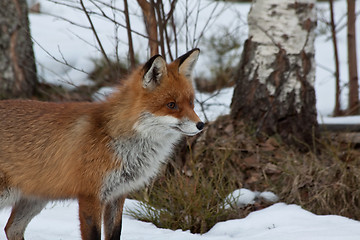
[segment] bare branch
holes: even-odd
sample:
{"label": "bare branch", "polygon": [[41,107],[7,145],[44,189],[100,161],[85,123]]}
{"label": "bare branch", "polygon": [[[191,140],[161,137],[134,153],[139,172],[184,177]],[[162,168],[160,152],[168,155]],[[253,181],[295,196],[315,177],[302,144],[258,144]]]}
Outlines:
{"label": "bare branch", "polygon": [[[101,9],[98,5],[94,5],[101,11],[101,13],[89,10],[87,10],[87,13],[90,15],[95,15],[100,17],[104,17],[105,19],[110,21],[115,24],[125,29],[127,28],[126,25],[119,22],[114,19],[115,18],[110,17],[104,12]],[[60,1],[54,0],[47,0],[49,1],[56,4],[66,6],[74,9],[83,12],[83,10],[82,8],[75,5],[66,4],[66,3]],[[131,30],[131,32],[137,35],[147,39],[149,38],[147,35],[137,31]],[[56,17],[63,20],[67,20],[59,16],[55,15],[50,15]],[[117,8],[113,8],[118,11],[123,12],[123,11]],[[94,2],[95,1],[99,2],[100,1],[94,0],[92,1]],[[86,28],[91,29],[90,27],[86,27]],[[78,26],[82,27],[81,25]]]}
{"label": "bare branch", "polygon": [[157,0],[154,4],[154,9],[156,10],[157,20],[157,24],[159,31],[159,36],[160,38],[159,43],[161,51],[162,56],[165,57],[166,57],[165,53],[164,36],[164,28],[166,28],[166,26],[164,23],[164,17],[162,14],[161,10],[163,3],[162,5],[162,0]]}
{"label": "bare branch", "polygon": [[335,65],[335,83],[336,81],[335,88],[335,103],[334,112],[333,112],[335,116],[340,115],[341,98],[340,97],[341,92],[340,87],[340,79],[339,62],[338,49],[337,44],[336,29],[333,4],[333,0],[329,0],[330,8],[330,22],[332,39],[334,51]]}
{"label": "bare branch", "polygon": [[[168,49],[168,53],[171,61],[173,61],[174,60],[171,49],[170,45],[170,41],[171,41],[168,34],[167,23],[169,19],[170,15],[169,14],[174,14],[173,9],[170,9],[170,10],[166,18],[164,21],[164,31],[166,42],[167,47]],[[165,17],[164,4],[161,4],[161,12],[164,20]],[[173,1],[171,4],[171,8],[175,7],[176,6],[172,4],[175,2],[176,4],[176,1]]]}
{"label": "bare branch", "polygon": [[[198,37],[196,39],[194,34],[193,38],[194,36],[192,47],[197,47],[200,41],[204,35],[209,26],[209,23],[210,25],[211,21],[215,21],[220,14],[219,12],[216,16],[215,13],[216,9],[218,8],[219,4],[220,3],[216,2],[215,5],[212,10],[205,24]],[[208,5],[202,8],[201,9],[199,4],[199,6],[197,15],[206,8],[215,3],[209,3]],[[197,16],[195,24],[197,24],[198,20],[198,16]]]}
{"label": "bare branch", "polygon": [[[85,14],[88,20],[94,35],[98,43],[100,48],[103,55],[103,56],[110,67],[110,62],[99,38],[96,30],[90,17],[86,8],[83,3],[83,0],[80,0],[81,8],[82,6],[83,11]],[[91,2],[96,6],[97,5],[93,3],[93,1],[92,0]]]}
{"label": "bare branch", "polygon": [[[82,69],[77,68],[68,63],[66,60],[64,61],[61,60],[57,58],[53,55],[47,50],[37,41],[32,37],[32,41],[38,45],[48,56],[57,62],[69,67],[77,71],[87,74],[90,74]],[[60,51],[63,60],[65,59]],[[59,46],[58,49],[59,51]]]}
{"label": "bare branch", "polygon": [[157,26],[154,8],[153,7],[150,3],[145,0],[137,0],[137,1],[141,8],[142,9],[145,23],[148,34],[150,52],[152,56],[158,54],[158,41],[157,34],[158,36],[157,30]]}
{"label": "bare branch", "polygon": [[178,0],[172,0],[174,1],[169,0],[171,1],[170,5],[171,4],[169,12],[166,14],[165,25],[167,24],[171,17],[173,17],[174,12],[176,4]]}
{"label": "bare branch", "polygon": [[133,42],[131,32],[131,27],[129,15],[128,8],[128,4],[127,0],[124,0],[124,13],[126,22],[128,39],[128,52],[130,61],[130,65],[132,69],[134,69],[136,64],[135,62],[135,58],[133,46]]}
{"label": "bare branch", "polygon": [[196,37],[195,39],[197,27],[198,25],[198,21],[200,13],[200,7],[201,1],[196,2],[198,3],[197,8],[196,16],[193,32],[193,37],[194,35],[193,40],[192,47],[196,46],[195,45]]}
{"label": "bare branch", "polygon": [[171,19],[171,28],[173,32],[174,36],[175,50],[175,55],[177,58],[178,54],[178,42],[177,35],[176,26],[174,18],[174,17],[172,14],[170,21]]}
{"label": "bare branch", "polygon": [[97,2],[104,6],[116,11],[120,12],[121,13],[125,14],[125,10],[126,9],[122,10],[111,4],[109,4],[105,2],[98,0],[92,0],[93,2]]}
{"label": "bare branch", "polygon": [[63,21],[67,22],[72,25],[85,29],[89,29],[90,31],[91,27],[83,25],[80,24],[70,20],[61,16],[55,15],[56,14],[46,13],[42,13],[42,14],[56,18]]}

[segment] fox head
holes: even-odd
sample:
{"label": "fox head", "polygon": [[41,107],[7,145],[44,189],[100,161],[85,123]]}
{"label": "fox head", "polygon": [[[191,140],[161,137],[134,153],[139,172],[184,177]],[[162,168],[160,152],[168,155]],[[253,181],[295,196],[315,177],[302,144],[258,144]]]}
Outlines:
{"label": "fox head", "polygon": [[137,131],[145,134],[156,131],[166,131],[170,133],[179,133],[190,136],[197,134],[203,129],[204,125],[194,110],[194,91],[191,77],[194,66],[197,61],[200,49],[194,49],[181,56],[171,63],[167,64],[162,56],[158,55],[153,56],[140,70],[140,82],[136,82],[141,85],[137,89],[136,98],[136,107],[140,116],[133,127]]}

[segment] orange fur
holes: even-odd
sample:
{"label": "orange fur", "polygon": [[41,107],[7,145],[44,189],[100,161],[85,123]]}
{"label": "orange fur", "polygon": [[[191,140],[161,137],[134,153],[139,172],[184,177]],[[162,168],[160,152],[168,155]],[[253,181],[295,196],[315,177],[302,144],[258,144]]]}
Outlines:
{"label": "orange fur", "polygon": [[[71,198],[79,200],[79,205],[82,239],[99,239],[102,213],[105,208],[106,239],[120,238],[119,225],[121,228],[121,216],[125,193],[117,189],[117,183],[112,183],[112,178],[117,179],[116,171],[122,171],[134,159],[122,159],[122,149],[111,147],[115,143],[129,147],[128,139],[142,139],[141,130],[153,124],[170,124],[174,121],[186,121],[193,125],[184,129],[193,135],[189,129],[196,129],[195,133],[200,131],[203,125],[193,109],[194,93],[191,82],[182,72],[180,67],[183,61],[189,69],[197,58],[198,50],[196,49],[168,65],[164,65],[161,57],[154,57],[142,68],[137,69],[119,88],[117,92],[104,102],[92,103],[79,102],[65,103],[54,103],[24,100],[10,100],[0,101],[0,202],[10,199],[6,194],[13,194],[14,208],[6,228],[9,240],[22,239],[27,222],[16,218],[28,210],[28,221],[42,209],[44,201]],[[175,139],[179,126],[175,125],[164,130],[164,136],[171,136]],[[100,197],[105,188],[110,188],[116,199]],[[150,91],[143,83],[147,72],[152,85]],[[168,102],[174,102],[178,105],[176,109],[169,108]],[[126,149],[133,154],[137,149],[144,149],[140,146],[134,146],[134,149]],[[144,113],[149,113],[148,122],[143,123]],[[17,229],[14,221],[25,225]],[[156,150],[150,148],[149,157],[158,156],[150,153]],[[127,178],[119,176],[119,184]],[[158,155],[164,158],[170,151]],[[150,143],[154,141],[152,135],[148,139]],[[18,196],[10,191],[18,191]],[[129,172],[136,177],[138,173]],[[24,211],[27,205],[32,206]],[[139,173],[146,168],[140,168]],[[147,155],[140,162],[146,159]]]}

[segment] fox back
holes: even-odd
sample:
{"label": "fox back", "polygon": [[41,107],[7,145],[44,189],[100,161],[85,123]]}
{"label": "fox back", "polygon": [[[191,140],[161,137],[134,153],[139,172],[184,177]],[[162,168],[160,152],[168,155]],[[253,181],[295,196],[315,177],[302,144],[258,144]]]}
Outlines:
{"label": "fox back", "polygon": [[[124,196],[131,191],[138,189],[155,177],[161,166],[171,154],[174,144],[184,135],[192,136],[200,132],[204,126],[194,111],[194,92],[191,81],[191,74],[199,53],[199,49],[194,49],[168,65],[160,55],[154,56],[143,66],[133,72],[106,101],[94,103],[54,103],[19,100],[10,100],[0,101],[0,208],[9,205],[14,205],[13,211],[6,228],[8,239],[21,239],[28,221],[39,212],[47,201],[51,200],[75,198],[79,199],[82,238],[87,239],[100,232],[101,224],[97,216],[105,209],[105,215],[114,215],[105,208],[121,203],[121,212]],[[27,215],[26,220],[16,220],[19,213],[18,205],[25,204],[31,201],[34,208]],[[112,239],[110,235],[115,234],[114,223],[106,225],[107,221],[115,221],[116,216],[104,216],[106,239]],[[89,230],[89,223],[93,224],[98,231]]]}

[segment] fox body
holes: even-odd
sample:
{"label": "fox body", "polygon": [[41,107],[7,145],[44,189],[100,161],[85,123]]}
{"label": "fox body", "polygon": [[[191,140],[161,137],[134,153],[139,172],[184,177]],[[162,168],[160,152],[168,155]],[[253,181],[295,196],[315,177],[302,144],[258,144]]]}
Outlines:
{"label": "fox body", "polygon": [[194,49],[168,65],[160,55],[153,56],[143,67],[136,70],[119,87],[117,91],[105,101],[96,103],[54,103],[18,100],[8,100],[0,101],[0,207],[13,206],[12,212],[5,229],[8,240],[17,240],[24,239],[24,231],[31,219],[41,211],[48,201],[66,199],[78,199],[80,224],[82,239],[101,239],[101,224],[103,219],[106,240],[120,239],[122,209],[126,194],[143,186],[153,178],[172,152],[173,146],[183,135],[194,135],[200,132],[204,125],[194,111],[194,92],[191,81],[191,74],[200,50]]}

